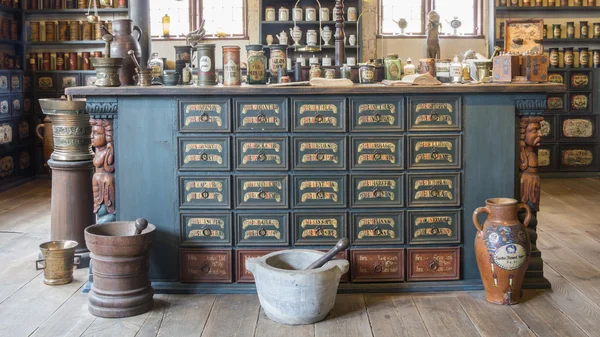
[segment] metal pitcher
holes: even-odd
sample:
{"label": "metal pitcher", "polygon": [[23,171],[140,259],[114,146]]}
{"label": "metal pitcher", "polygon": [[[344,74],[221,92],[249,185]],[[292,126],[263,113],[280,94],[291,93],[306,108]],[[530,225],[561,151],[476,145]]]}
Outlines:
{"label": "metal pitcher", "polygon": [[38,138],[42,140],[43,148],[43,159],[44,163],[43,165],[45,170],[49,170],[48,169],[47,161],[51,158],[54,146],[52,124],[51,119],[47,116],[43,119],[43,123],[39,124],[36,128],[36,134]]}
{"label": "metal pitcher", "polygon": [[36,261],[36,270],[44,270],[44,283],[48,285],[60,285],[67,284],[73,281],[73,270],[75,265],[79,265],[79,256],[75,256],[75,250],[78,244],[76,241],[66,240],[62,241],[53,241],[42,243],[39,247],[42,254],[42,259]]}

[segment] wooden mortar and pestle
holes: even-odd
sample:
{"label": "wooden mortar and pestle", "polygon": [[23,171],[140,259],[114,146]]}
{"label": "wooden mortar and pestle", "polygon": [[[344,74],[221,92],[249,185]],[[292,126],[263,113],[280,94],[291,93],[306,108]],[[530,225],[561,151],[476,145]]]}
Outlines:
{"label": "wooden mortar and pestle", "polygon": [[106,42],[105,49],[105,53],[106,57],[94,58],[89,58],[96,71],[97,78],[95,85],[99,87],[117,87],[121,85],[119,78],[119,70],[123,64],[123,58],[110,58],[110,45],[114,36],[106,34],[101,38]]}

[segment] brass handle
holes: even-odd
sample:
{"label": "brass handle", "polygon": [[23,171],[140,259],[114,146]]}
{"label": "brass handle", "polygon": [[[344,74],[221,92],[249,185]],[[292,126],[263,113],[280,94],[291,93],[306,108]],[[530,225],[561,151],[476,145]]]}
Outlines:
{"label": "brass handle", "polygon": [[[44,259],[40,259],[42,260],[36,260],[36,270],[42,270],[46,268]],[[44,262],[44,263],[40,268],[40,263],[41,263]]]}
{"label": "brass handle", "polygon": [[315,117],[315,121],[318,123],[321,123],[323,120],[323,116],[321,114],[317,114]]}
{"label": "brass handle", "polygon": [[257,120],[262,123],[266,122],[266,117],[263,113],[259,113],[257,116]]}
{"label": "brass handle", "polygon": [[201,122],[208,122],[209,120],[209,115],[207,113],[203,113],[200,117]]}
{"label": "brass handle", "polygon": [[428,265],[429,269],[435,271],[439,268],[439,264],[437,260],[433,260],[428,263]]}
{"label": "brass handle", "polygon": [[205,190],[205,191],[202,192],[201,195],[202,198],[205,199],[209,197],[209,192]]}
{"label": "brass handle", "polygon": [[373,115],[373,119],[375,122],[379,122],[380,120],[380,114],[378,113],[374,113]]}
{"label": "brass handle", "polygon": [[430,115],[432,121],[438,121],[439,117],[439,114],[438,113],[434,111],[434,113],[433,111]]}
{"label": "brass handle", "polygon": [[436,149],[434,149],[431,151],[431,155],[433,159],[438,159],[439,155],[439,154]]}
{"label": "brass handle", "polygon": [[324,233],[323,229],[319,226],[320,227],[316,227],[316,232],[317,236],[323,236],[324,234]]}
{"label": "brass handle", "polygon": [[439,230],[435,225],[433,225],[429,228],[431,229],[431,233],[432,235],[436,235],[439,234],[440,231]]}
{"label": "brass handle", "polygon": [[258,196],[260,199],[264,199],[266,198],[266,194],[265,192],[261,190],[258,195]]}
{"label": "brass handle", "polygon": [[323,153],[319,152],[316,155],[316,159],[319,161],[323,161],[324,159],[325,158]]}
{"label": "brass handle", "polygon": [[434,197],[438,197],[440,194],[438,190],[434,189],[432,189],[431,192],[431,196]]}
{"label": "brass handle", "polygon": [[258,234],[262,237],[266,236],[267,232],[263,227],[261,227],[258,232]]}
{"label": "brass handle", "polygon": [[207,154],[203,152],[202,154],[201,152],[200,158],[202,161],[206,161],[208,160],[208,156]]}
{"label": "brass handle", "polygon": [[262,162],[264,162],[267,158],[266,154],[264,152],[260,152],[258,155],[258,160]]}
{"label": "brass handle", "polygon": [[374,159],[376,160],[380,160],[381,158],[381,153],[377,152],[375,152],[374,155]]}
{"label": "brass handle", "polygon": [[317,198],[321,199],[325,197],[325,193],[322,190],[318,190],[316,194]]}
{"label": "brass handle", "polygon": [[208,264],[205,264],[201,269],[201,271],[205,273],[206,274],[208,274],[209,273],[211,268],[210,267]]}
{"label": "brass handle", "polygon": [[382,235],[382,231],[379,227],[375,227],[374,232],[374,234],[378,236]]}
{"label": "brass handle", "polygon": [[377,273],[381,273],[383,271],[383,267],[379,264],[376,264],[374,267],[374,272]]}
{"label": "brass handle", "polygon": [[204,228],[202,231],[203,235],[206,236],[210,237],[212,234],[211,230],[208,228]]}

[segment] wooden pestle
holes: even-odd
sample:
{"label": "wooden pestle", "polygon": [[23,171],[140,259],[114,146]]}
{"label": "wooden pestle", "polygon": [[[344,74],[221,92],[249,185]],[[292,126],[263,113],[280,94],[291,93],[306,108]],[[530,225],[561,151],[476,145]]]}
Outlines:
{"label": "wooden pestle", "polygon": [[105,34],[107,35],[102,36],[102,41],[103,39],[106,43],[105,48],[105,56],[106,58],[110,58],[110,46],[112,39],[113,41],[113,36],[111,35]]}
{"label": "wooden pestle", "polygon": [[346,250],[349,246],[349,239],[343,238],[337,242],[335,246],[324,255],[322,256],[304,269],[307,270],[314,269],[318,268],[322,266],[334,257],[340,252]]}
{"label": "wooden pestle", "polygon": [[146,229],[148,225],[148,221],[147,220],[143,218],[140,218],[135,221],[135,231],[134,235],[139,235],[143,232],[142,231]]}

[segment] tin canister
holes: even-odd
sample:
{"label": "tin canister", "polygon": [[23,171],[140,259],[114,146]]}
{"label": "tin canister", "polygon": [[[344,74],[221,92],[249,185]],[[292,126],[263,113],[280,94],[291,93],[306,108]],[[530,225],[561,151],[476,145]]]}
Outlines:
{"label": "tin canister", "polygon": [[215,60],[215,44],[200,44],[196,46],[197,72],[198,78],[195,84],[204,86],[207,85],[216,85]]}
{"label": "tin canister", "polygon": [[592,51],[593,67],[594,68],[600,68],[600,49],[596,49]]}
{"label": "tin canister", "polygon": [[76,52],[69,52],[69,70],[78,70],[78,53]]}
{"label": "tin canister", "polygon": [[35,10],[38,9],[38,0],[29,0],[28,3],[27,9]]}
{"label": "tin canister", "polygon": [[56,70],[65,70],[65,53],[63,52],[57,52],[56,55]]}
{"label": "tin canister", "polygon": [[46,40],[47,42],[56,41],[56,25],[54,21],[46,21],[45,24]]}
{"label": "tin canister", "polygon": [[549,25],[545,24],[543,26],[543,34],[542,38],[545,39],[547,38],[548,34],[548,26]]}
{"label": "tin canister", "polygon": [[359,83],[367,83],[367,84],[376,82],[375,73],[375,67],[369,64],[365,64],[359,67]]}
{"label": "tin canister", "polygon": [[54,9],[62,9],[62,2],[64,1],[60,0],[53,0],[54,2]]}
{"label": "tin canister", "polygon": [[93,53],[93,57],[95,58],[99,58],[103,57],[103,53],[100,51],[94,51]]}
{"label": "tin canister", "polygon": [[247,80],[248,84],[265,84],[267,79],[267,59],[264,53],[263,45],[258,44],[246,45],[247,55]]}
{"label": "tin canister", "polygon": [[588,21],[580,21],[580,38],[588,38],[589,36],[589,30]]}
{"label": "tin canister", "polygon": [[91,69],[90,56],[90,52],[82,52],[81,63],[81,69],[84,70],[89,70]]}
{"label": "tin canister", "polygon": [[67,0],[65,1],[66,9],[76,9],[76,0]]}
{"label": "tin canister", "polygon": [[278,73],[278,69],[282,68],[286,68],[287,64],[286,47],[285,45],[270,45],[270,63],[269,68],[271,77],[276,78]]}
{"label": "tin canister", "polygon": [[33,42],[39,42],[40,40],[40,33],[39,35],[40,29],[40,22],[30,22],[30,31],[31,29],[30,40]]}
{"label": "tin canister", "polygon": [[441,60],[436,60],[435,64],[436,72],[436,77],[440,82],[445,83],[449,83],[450,81],[450,70],[451,60],[447,59],[439,59]]}
{"label": "tin canister", "polygon": [[435,60],[432,58],[422,58],[424,59],[420,59],[419,74],[423,74],[428,73],[432,76],[435,77],[436,72],[435,65]]}
{"label": "tin canister", "polygon": [[223,56],[223,86],[234,86],[241,85],[240,55],[240,47],[236,46],[222,46]]}
{"label": "tin canister", "polygon": [[10,23],[10,39],[13,40],[18,40],[18,22],[15,20],[11,20]]}
{"label": "tin canister", "polygon": [[95,40],[102,40],[103,32],[101,28],[106,23],[103,21],[98,21],[95,25],[95,31],[94,36]]}
{"label": "tin canister", "polygon": [[110,32],[112,35],[112,21],[108,20],[110,21],[107,21],[105,27],[109,33]]}
{"label": "tin canister", "polygon": [[386,80],[401,80],[401,70],[402,68],[401,61],[398,57],[398,54],[390,54],[384,59],[385,77]]}
{"label": "tin canister", "polygon": [[81,39],[85,41],[93,40],[92,31],[93,33],[93,24],[88,22],[82,22],[81,33]]}
{"label": "tin canister", "polygon": [[65,241],[54,241],[43,243],[39,246],[42,253],[42,259],[36,261],[36,270],[44,269],[44,278],[43,282],[47,285],[61,285],[71,283],[73,280],[73,272],[74,266],[79,264],[79,257],[75,257],[75,251],[78,244],[76,241],[63,240]]}
{"label": "tin canister", "polygon": [[81,9],[87,9],[88,7],[88,0],[78,0],[78,8]]}
{"label": "tin canister", "polygon": [[80,23],[77,21],[71,21],[69,25],[69,39],[72,41],[76,41],[80,40]]}
{"label": "tin canister", "polygon": [[579,48],[579,67],[582,68],[588,68],[590,65],[589,48]]}
{"label": "tin canister", "polygon": [[6,19],[6,17],[2,22],[1,29],[2,27],[2,34],[4,39],[10,39],[11,37],[10,28],[11,24],[10,19]]}
{"label": "tin canister", "polygon": [[574,61],[574,57],[573,48],[571,47],[566,47],[568,48],[564,48],[564,66],[565,68],[569,68],[573,67]]}
{"label": "tin canister", "polygon": [[43,52],[42,55],[42,70],[46,71],[50,71],[51,69],[51,56],[50,52]]}
{"label": "tin canister", "polygon": [[37,71],[38,69],[38,54],[36,53],[30,53],[29,56],[29,70],[32,71]]}
{"label": "tin canister", "polygon": [[58,21],[58,41],[67,41],[68,39],[69,26],[69,22],[67,21]]}
{"label": "tin canister", "polygon": [[550,48],[549,50],[550,66],[553,68],[558,68],[560,63],[559,50],[558,48]]}
{"label": "tin canister", "polygon": [[567,22],[566,24],[567,28],[567,32],[566,37],[569,38],[574,38],[575,36],[575,31],[574,22]]}
{"label": "tin canister", "polygon": [[558,39],[560,39],[562,31],[561,24],[553,24],[553,35],[552,33],[553,38]]}

